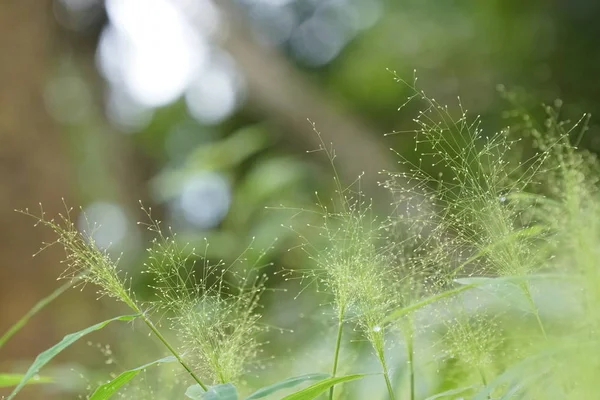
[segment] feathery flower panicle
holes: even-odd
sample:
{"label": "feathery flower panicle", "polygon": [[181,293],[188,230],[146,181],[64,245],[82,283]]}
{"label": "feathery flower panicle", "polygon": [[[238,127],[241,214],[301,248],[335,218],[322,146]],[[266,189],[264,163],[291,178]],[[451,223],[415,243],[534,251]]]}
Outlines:
{"label": "feathery flower panicle", "polygon": [[470,315],[459,309],[451,320],[444,322],[447,329],[441,343],[445,352],[446,359],[458,360],[465,370],[468,370],[475,375],[475,380],[480,380],[483,385],[487,384],[489,378],[498,372],[494,368],[504,360],[498,360],[498,349],[502,346],[504,339],[501,325],[495,321],[491,315]]}
{"label": "feathery flower panicle", "polygon": [[96,244],[93,237],[93,225],[90,233],[80,232],[72,221],[71,217],[72,209],[68,207],[64,214],[58,214],[58,221],[54,219],[47,219],[45,214],[40,204],[40,215],[35,215],[26,210],[20,212],[37,220],[35,225],[43,225],[56,232],[57,240],[51,243],[45,243],[40,251],[55,244],[61,245],[65,249],[66,257],[64,261],[67,267],[59,279],[81,279],[82,282],[97,285],[99,296],[107,296],[120,300],[136,312],[140,312],[132,293],[126,283],[126,279],[121,277],[118,267],[118,260],[114,261],[105,250],[101,250]]}
{"label": "feathery flower panicle", "polygon": [[[236,270],[236,264],[243,260],[243,254],[232,264],[227,266],[222,262],[210,264],[205,254],[199,255],[193,249],[179,243],[175,234],[164,235],[158,222],[152,220],[147,226],[156,236],[148,250],[148,258],[145,272],[152,274],[154,281],[153,287],[158,297],[154,304],[156,308],[162,309],[168,312],[169,318],[182,343],[182,350],[195,368],[215,383],[225,383],[234,381],[244,374],[249,363],[255,360],[261,346],[256,337],[265,329],[259,322],[260,297],[265,288],[266,276],[256,268],[241,272]],[[203,260],[202,268],[196,268],[196,260]]]}
{"label": "feathery flower panicle", "polygon": [[[541,149],[525,159],[515,159],[513,150],[523,138],[512,139],[508,129],[495,134],[485,134],[481,127],[479,117],[470,119],[459,101],[459,116],[454,117],[452,112],[409,84],[397,78],[413,91],[408,101],[418,100],[425,104],[425,108],[414,120],[417,126],[415,151],[422,155],[416,164],[402,158],[402,163],[410,170],[402,175],[403,180],[416,183],[412,186],[397,184],[394,174],[386,184],[398,199],[413,196],[424,188],[433,189],[433,193],[428,198],[435,208],[428,212],[422,213],[408,222],[408,226],[431,227],[429,236],[453,245],[462,261],[456,269],[456,273],[475,273],[481,275],[521,276],[540,268],[544,260],[534,257],[537,242],[544,239],[544,230],[531,226],[524,216],[526,212],[521,202],[514,200],[522,193],[540,184],[540,179],[547,171],[550,151]],[[450,176],[437,175],[426,171],[441,166],[450,171]]]}

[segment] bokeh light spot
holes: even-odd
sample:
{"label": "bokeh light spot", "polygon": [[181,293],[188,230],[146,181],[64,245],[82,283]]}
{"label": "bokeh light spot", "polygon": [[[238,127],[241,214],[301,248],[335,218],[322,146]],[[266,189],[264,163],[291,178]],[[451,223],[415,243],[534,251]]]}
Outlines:
{"label": "bokeh light spot", "polygon": [[104,250],[114,245],[119,245],[123,240],[127,232],[128,219],[124,211],[121,206],[115,203],[102,201],[97,201],[85,207],[78,221],[78,229],[87,236],[93,239],[97,247]]}
{"label": "bokeh light spot", "polygon": [[186,220],[190,223],[202,229],[208,229],[217,226],[227,214],[231,203],[231,188],[224,176],[215,172],[204,172],[191,176],[184,185],[178,204]]}

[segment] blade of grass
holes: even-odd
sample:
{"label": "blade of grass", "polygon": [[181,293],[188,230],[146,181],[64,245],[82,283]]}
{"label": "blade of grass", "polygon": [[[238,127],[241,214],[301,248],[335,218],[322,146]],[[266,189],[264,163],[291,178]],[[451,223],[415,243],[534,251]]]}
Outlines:
{"label": "blade of grass", "polygon": [[408,318],[406,319],[408,320],[401,329],[401,331],[404,336],[406,345],[407,359],[409,379],[409,400],[415,400],[415,378],[414,355],[414,332],[413,323],[412,319]]}
{"label": "blade of grass", "polygon": [[330,378],[322,381],[310,386],[309,387],[285,397],[281,400],[310,400],[314,399],[320,395],[328,390],[332,386],[354,380],[360,379],[366,376],[366,374],[355,374],[346,376]]}
{"label": "blade of grass", "polygon": [[[23,374],[0,374],[0,388],[6,387],[10,387],[15,386],[19,384],[23,378]],[[49,383],[53,382],[52,378],[43,376],[33,376],[30,380],[26,382],[26,385],[35,384]]]}
{"label": "blade of grass", "polygon": [[434,295],[412,304],[394,311],[385,318],[383,322],[387,323],[392,322],[410,313],[435,302],[442,299],[453,296],[467,290],[491,283],[493,280],[502,281],[509,281],[507,282],[540,279],[562,279],[566,278],[570,279],[574,279],[571,275],[571,277],[561,274],[535,274],[537,275],[521,276],[508,276],[491,278],[489,277],[475,277],[455,279],[455,282],[460,283],[462,286]]}
{"label": "blade of grass", "polygon": [[72,280],[59,287],[49,295],[44,298],[37,303],[22,317],[3,334],[0,338],[0,348],[15,334],[26,325],[29,320],[40,311],[59,296],[67,290],[73,285],[75,280]]}
{"label": "blade of grass", "polygon": [[[343,309],[340,313],[338,321],[338,328],[335,348],[334,359],[332,371],[332,377],[336,377],[337,370],[342,337],[344,321],[344,312]],[[334,386],[331,386],[329,394],[329,400],[333,400],[334,392]]]}
{"label": "blade of grass", "polygon": [[79,331],[65,336],[60,342],[38,355],[21,380],[17,386],[6,400],[10,400],[14,398],[31,378],[38,373],[40,369],[54,358],[58,354],[75,342],[84,336],[95,331],[102,329],[111,322],[118,321],[130,321],[138,317],[138,315],[125,315],[106,320]]}
{"label": "blade of grass", "polygon": [[312,374],[308,374],[290,378],[281,381],[269,386],[259,389],[244,400],[252,400],[265,397],[275,392],[283,389],[292,387],[304,382],[318,380],[322,380],[326,379],[330,377],[330,375],[321,373],[316,373]]}
{"label": "blade of grass", "polygon": [[478,387],[474,385],[472,386],[464,387],[453,389],[448,390],[440,393],[438,393],[425,399],[426,400],[437,400],[445,397],[452,396],[466,392],[477,388]]}
{"label": "blade of grass", "polygon": [[446,291],[429,297],[405,307],[396,310],[383,319],[385,323],[392,322],[410,313],[444,298],[453,296],[467,290],[477,286],[477,284],[468,284],[452,289]]}
{"label": "blade of grass", "polygon": [[164,358],[150,362],[139,367],[125,371],[120,374],[115,378],[108,382],[98,387],[89,398],[88,400],[104,400],[109,398],[118,391],[121,387],[127,383],[143,370],[151,366],[163,363],[176,362],[176,358],[173,356],[169,356]]}

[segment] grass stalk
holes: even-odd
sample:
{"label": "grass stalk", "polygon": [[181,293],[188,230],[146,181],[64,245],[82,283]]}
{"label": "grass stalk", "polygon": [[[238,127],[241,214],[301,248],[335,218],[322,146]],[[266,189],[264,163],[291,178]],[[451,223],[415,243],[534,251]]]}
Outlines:
{"label": "grass stalk", "polygon": [[[488,383],[487,379],[484,372],[481,367],[478,367],[477,369],[481,379],[483,386],[483,387],[487,387]],[[491,399],[491,394],[488,394],[486,398]]]}
{"label": "grass stalk", "polygon": [[547,334],[542,321],[539,314],[539,310],[533,299],[529,286],[528,282],[523,282],[521,286],[524,293],[527,298],[530,305],[533,313],[536,318],[537,323],[544,338],[547,339]]}
{"label": "grass stalk", "polygon": [[388,392],[389,398],[391,400],[395,400],[395,396],[393,390],[393,386],[392,386],[386,361],[384,356],[382,352],[379,357],[382,365],[384,378]]}
{"label": "grass stalk", "polygon": [[414,358],[414,348],[413,335],[412,330],[406,329],[404,333],[405,333],[405,337],[407,356],[407,360],[409,376],[409,400],[415,400],[415,381]]}
{"label": "grass stalk", "polygon": [[192,370],[183,359],[177,351],[167,340],[160,332],[146,314],[141,311],[133,302],[130,306],[137,312],[138,312],[143,321],[154,334],[162,343],[177,360],[179,363],[198,384],[204,391],[208,391],[208,388]]}
{"label": "grass stalk", "polygon": [[208,391],[208,388],[184,361],[179,353],[175,349],[166,339],[160,332],[148,317],[143,313],[141,313],[142,320],[156,336],[165,346],[169,351],[177,360],[188,373],[200,386],[204,391]]}
{"label": "grass stalk", "polygon": [[[332,377],[335,377],[337,372],[339,356],[341,344],[342,335],[343,331],[344,317],[345,311],[342,309],[339,314],[337,335],[335,348],[333,365],[332,370]],[[334,390],[335,386],[331,386],[329,393],[329,400],[333,400]]]}

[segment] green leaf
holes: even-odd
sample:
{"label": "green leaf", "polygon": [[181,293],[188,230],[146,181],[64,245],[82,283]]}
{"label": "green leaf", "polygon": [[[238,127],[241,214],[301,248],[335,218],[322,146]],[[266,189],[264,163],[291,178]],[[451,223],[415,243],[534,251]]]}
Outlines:
{"label": "green leaf", "polygon": [[368,375],[364,374],[355,374],[346,376],[330,378],[319,382],[293,394],[286,396],[281,400],[312,400],[329,389],[333,386],[337,384],[343,383],[354,380],[360,379]]}
{"label": "green leaf", "polygon": [[470,284],[451,289],[424,299],[420,301],[394,311],[386,317],[385,317],[383,322],[385,323],[394,321],[410,313],[428,305],[444,298],[453,296],[457,294],[477,286],[474,284]]}
{"label": "green leaf", "polygon": [[186,397],[187,397],[194,400],[201,400],[205,392],[199,384],[195,384],[188,387],[185,393]]}
{"label": "green leaf", "polygon": [[299,384],[307,381],[322,380],[329,378],[330,375],[321,373],[313,373],[290,378],[281,381],[269,386],[260,389],[255,392],[245,399],[250,400],[262,398],[282,389],[289,388],[295,386]]}
{"label": "green leaf", "polygon": [[452,389],[442,392],[436,394],[425,399],[426,400],[435,400],[440,399],[444,397],[455,395],[469,391],[474,389],[478,386],[467,386],[469,387],[464,387],[460,388]]}
{"label": "green leaf", "polygon": [[140,372],[151,366],[163,363],[167,363],[176,361],[175,356],[169,356],[146,364],[136,368],[122,372],[114,379],[98,387],[88,400],[102,400],[110,398],[114,394],[124,385],[136,376]]}
{"label": "green leaf", "polygon": [[467,278],[454,279],[457,283],[474,286],[479,290],[491,296],[501,302],[508,304],[515,309],[518,309],[526,313],[531,312],[531,305],[528,300],[519,284],[525,281],[526,277],[471,277]]}
{"label": "green leaf", "polygon": [[563,274],[531,274],[533,275],[519,276],[481,277],[473,277],[454,279],[457,283],[474,287],[492,296],[502,302],[508,304],[512,307],[527,313],[532,312],[532,301],[528,296],[527,282],[537,280],[560,280],[564,281],[574,279]]}
{"label": "green leaf", "polygon": [[73,285],[74,281],[69,281],[58,288],[49,295],[44,298],[37,303],[21,318],[4,333],[0,338],[0,348],[31,319],[35,315],[41,310]]}
{"label": "green leaf", "polygon": [[486,277],[480,277],[460,278],[453,280],[457,283],[461,284],[462,286],[431,296],[420,301],[394,311],[384,319],[384,323],[395,321],[404,316],[419,309],[444,298],[450,297],[472,288],[476,288],[493,283],[506,282],[514,283],[526,280],[543,279],[574,279],[562,274],[535,274],[537,275],[519,276],[509,276],[492,278]]}
{"label": "green leaf", "polygon": [[[23,375],[19,374],[0,374],[0,388],[6,387],[10,387],[15,386],[19,384],[23,378]],[[26,382],[26,385],[35,384],[45,383],[49,383],[53,382],[52,378],[48,377],[38,376],[34,376]]]}
{"label": "green leaf", "polygon": [[549,274],[534,274],[519,276],[509,276],[487,277],[467,277],[454,279],[454,281],[462,285],[471,285],[473,288],[496,283],[510,283],[517,284],[525,281],[544,280],[573,280],[575,277],[565,274]]}
{"label": "green leaf", "polygon": [[20,382],[6,400],[10,400],[14,398],[31,378],[38,373],[38,371],[58,354],[66,348],[84,336],[90,333],[101,329],[111,322],[116,321],[130,321],[136,318],[138,315],[127,315],[113,318],[99,323],[77,332],[67,335],[57,344],[45,351],[39,354],[28,370],[23,376]]}
{"label": "green leaf", "polygon": [[185,393],[187,397],[193,400],[238,400],[238,395],[236,387],[230,383],[212,386],[205,392],[200,386],[199,384],[195,384],[188,387]]}

